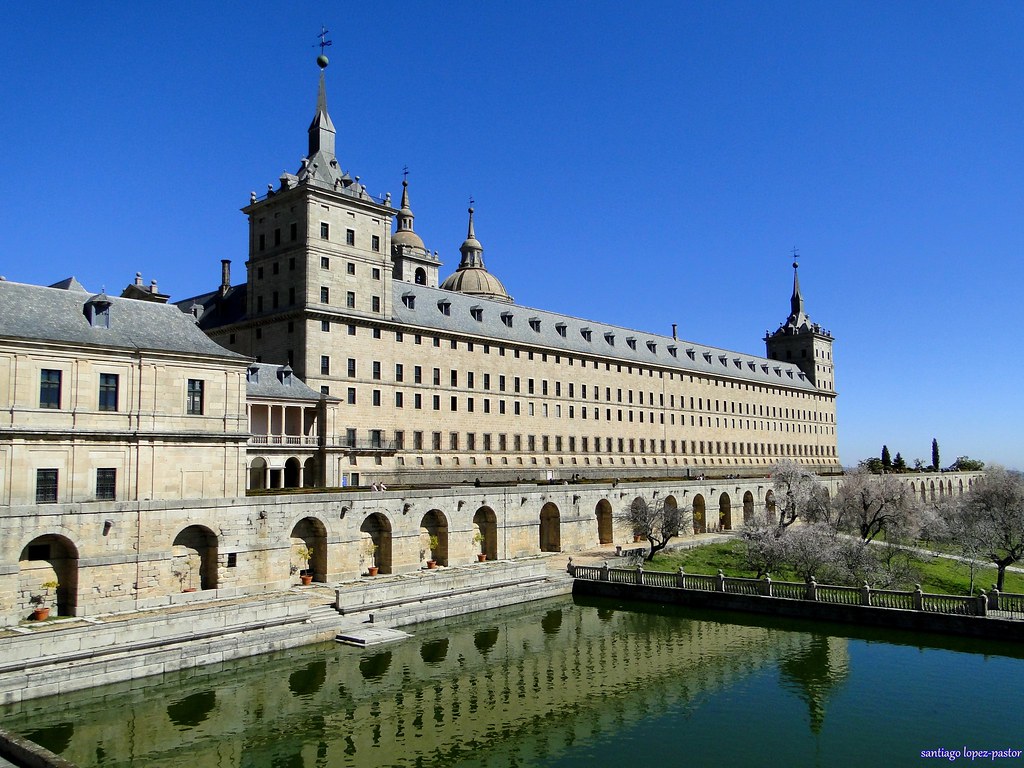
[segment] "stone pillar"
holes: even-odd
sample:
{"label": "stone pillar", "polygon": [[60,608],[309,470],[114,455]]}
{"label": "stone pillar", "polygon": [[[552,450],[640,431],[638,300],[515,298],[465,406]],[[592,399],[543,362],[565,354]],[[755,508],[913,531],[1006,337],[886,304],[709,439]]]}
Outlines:
{"label": "stone pillar", "polygon": [[812,601],[817,601],[817,584],[815,579],[813,576],[807,581],[806,595],[806,599]]}
{"label": "stone pillar", "polygon": [[721,592],[725,592],[725,577],[723,571],[719,568],[716,578],[716,591]]}
{"label": "stone pillar", "polygon": [[861,605],[867,606],[871,606],[870,596],[871,590],[869,584],[865,581],[861,588]]}
{"label": "stone pillar", "polygon": [[915,610],[922,611],[923,609],[923,592],[920,584],[915,584],[915,588],[913,594],[913,606]]}

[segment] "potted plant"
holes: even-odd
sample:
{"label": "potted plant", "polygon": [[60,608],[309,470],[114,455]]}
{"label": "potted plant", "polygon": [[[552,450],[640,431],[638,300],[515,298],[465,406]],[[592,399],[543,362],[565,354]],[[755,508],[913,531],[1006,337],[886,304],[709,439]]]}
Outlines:
{"label": "potted plant", "polygon": [[428,545],[430,552],[430,558],[426,562],[428,569],[435,569],[437,566],[437,562],[435,558],[435,552],[439,546],[439,538],[435,535],[430,535],[428,539]]}
{"label": "potted plant", "polygon": [[365,539],[362,550],[363,554],[362,561],[370,563],[367,566],[367,576],[376,576],[378,573],[378,567],[375,563],[375,557],[378,547],[371,539]]}
{"label": "potted plant", "polygon": [[[484,539],[482,532],[478,531],[473,535],[473,541],[481,551],[483,549]],[[478,562],[482,562],[486,561],[487,557],[486,553],[482,551],[477,552]]]}
{"label": "potted plant", "polygon": [[314,554],[314,550],[304,545],[297,549],[296,554],[300,561],[306,563],[306,568],[299,570],[300,581],[302,585],[307,585],[311,584],[313,576],[310,568],[310,564]]}
{"label": "potted plant", "polygon": [[32,594],[30,597],[30,603],[34,606],[33,613],[33,619],[37,621],[43,621],[48,619],[51,610],[50,606],[46,604],[51,589],[56,591],[59,586],[58,581],[53,580],[44,582],[40,585],[43,591],[43,594]]}

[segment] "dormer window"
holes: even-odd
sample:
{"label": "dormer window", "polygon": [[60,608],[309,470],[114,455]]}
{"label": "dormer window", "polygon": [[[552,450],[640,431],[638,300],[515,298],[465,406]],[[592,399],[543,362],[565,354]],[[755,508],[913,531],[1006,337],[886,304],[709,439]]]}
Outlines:
{"label": "dormer window", "polygon": [[677,347],[673,345],[670,345],[666,347],[668,352],[673,358],[677,357]]}
{"label": "dormer window", "polygon": [[532,330],[536,332],[540,332],[541,328],[541,322],[539,318],[534,317],[529,319],[529,325]]}
{"label": "dormer window", "polygon": [[479,322],[483,321],[483,311],[482,307],[478,306],[474,306],[470,308],[470,312],[473,319]]}
{"label": "dormer window", "polygon": [[583,339],[587,341],[587,342],[591,342],[592,338],[592,332],[590,328],[582,328],[580,332]]}
{"label": "dormer window", "polygon": [[712,361],[712,356],[710,352],[705,351],[703,354],[704,359],[705,358],[706,362],[711,363]]}
{"label": "dormer window", "polygon": [[605,340],[610,346],[614,346],[615,342],[615,337],[613,333],[605,333],[604,336]]}
{"label": "dormer window", "polygon": [[415,294],[411,293],[404,293],[402,296],[402,301],[405,306],[410,309],[415,309]]}
{"label": "dormer window", "polygon": [[85,315],[90,325],[96,328],[110,328],[110,309],[112,302],[104,292],[89,299],[85,305]]}
{"label": "dormer window", "polygon": [[766,374],[769,372],[769,366],[766,364],[762,364],[761,367],[763,372]]}
{"label": "dormer window", "polygon": [[628,347],[632,350],[636,350],[637,346],[636,337],[627,337],[626,342]]}
{"label": "dormer window", "polygon": [[687,356],[692,360],[695,360],[695,350],[689,347],[686,351]]}
{"label": "dormer window", "polygon": [[258,383],[259,379],[259,366],[254,364],[250,366],[247,370],[247,381],[254,383]]}
{"label": "dormer window", "polygon": [[451,312],[451,302],[445,299],[438,301],[437,305],[439,310],[442,314],[446,316],[450,316]]}
{"label": "dormer window", "polygon": [[728,358],[724,355],[720,355],[719,360],[722,365],[727,367],[728,363]]}
{"label": "dormer window", "polygon": [[567,328],[566,324],[562,323],[556,323],[555,328],[557,332],[561,337],[565,338],[566,336]]}
{"label": "dormer window", "polygon": [[513,328],[513,314],[510,312],[502,312],[501,315],[501,319],[504,324],[509,328]]}
{"label": "dormer window", "polygon": [[734,362],[735,367],[742,369],[742,363],[741,359],[737,358],[735,358],[733,362]]}
{"label": "dormer window", "polygon": [[656,354],[657,350],[657,344],[652,340],[647,341],[647,346],[649,350],[652,354]]}

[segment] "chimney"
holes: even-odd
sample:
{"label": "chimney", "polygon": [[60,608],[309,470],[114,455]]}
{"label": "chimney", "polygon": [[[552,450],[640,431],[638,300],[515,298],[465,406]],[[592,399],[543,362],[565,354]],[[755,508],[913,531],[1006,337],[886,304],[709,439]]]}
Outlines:
{"label": "chimney", "polygon": [[135,272],[135,285],[141,287],[143,286],[143,281],[141,272]]}
{"label": "chimney", "polygon": [[230,269],[231,261],[227,259],[221,259],[222,270],[220,292],[221,296],[225,296],[230,288]]}
{"label": "chimney", "polygon": [[673,322],[672,327],[672,336],[673,340],[677,340],[677,324]]}

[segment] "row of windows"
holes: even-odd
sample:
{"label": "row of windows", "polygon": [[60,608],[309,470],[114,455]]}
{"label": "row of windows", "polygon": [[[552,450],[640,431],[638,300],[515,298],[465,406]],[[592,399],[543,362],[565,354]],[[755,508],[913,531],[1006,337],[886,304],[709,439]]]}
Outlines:
{"label": "row of windows", "polygon": [[[673,454],[780,457],[787,456],[812,457],[835,457],[835,447],[809,444],[787,444],[710,441],[696,441],[636,438],[589,437],[537,435],[447,432],[436,431],[429,433],[429,448],[426,443],[427,432],[413,431],[411,450],[507,452],[576,452],[578,447],[581,452],[630,453]],[[404,431],[395,431],[394,436],[395,447],[400,451],[406,448]],[[379,446],[383,444],[383,430],[370,430],[370,443]],[[356,445],[356,428],[347,428],[346,433],[346,445]]]}
{"label": "row of windows", "polygon": [[[578,364],[581,369],[591,368],[610,372],[614,369],[616,373],[641,376],[664,379],[666,372],[670,381],[677,379],[681,382],[714,382],[714,386],[813,400],[822,402],[831,399],[813,392],[792,390],[787,388],[746,382],[739,382],[690,373],[660,370],[632,364],[613,363],[608,361],[535,351],[471,341],[461,341],[451,338],[448,345],[453,350],[459,350],[463,346],[467,352],[473,352],[479,346],[483,354],[491,354],[492,345],[503,358],[509,351],[514,359],[520,359],[524,354],[529,361],[549,362],[549,356],[555,365],[561,365],[564,361],[570,368]],[[426,339],[436,348],[442,348],[442,337],[417,334],[410,334],[415,345],[422,345]],[[402,344],[407,334],[401,331],[395,331],[395,341]],[[374,339],[382,339],[382,329],[374,327],[371,332]],[[357,326],[349,324],[348,335],[357,335]]]}
{"label": "row of windows", "polygon": [[[59,485],[59,470],[54,468],[36,469],[36,503],[56,503],[58,499]],[[98,468],[96,472],[95,493],[96,500],[116,500],[116,480],[117,470],[113,468]]]}
{"label": "row of windows", "polygon": [[[327,222],[320,222],[320,239],[330,241],[330,224]],[[350,228],[346,228],[345,241],[346,245],[352,246],[356,246],[356,231]],[[379,235],[371,235],[370,244],[370,249],[375,252],[380,252],[381,241]]]}
{"label": "row of windows", "polygon": [[[39,407],[43,409],[62,409],[62,370],[42,369],[40,375]],[[119,374],[101,373],[98,392],[98,411],[119,411]],[[204,406],[204,382],[200,380],[188,379],[186,411],[190,414],[202,414]]]}

